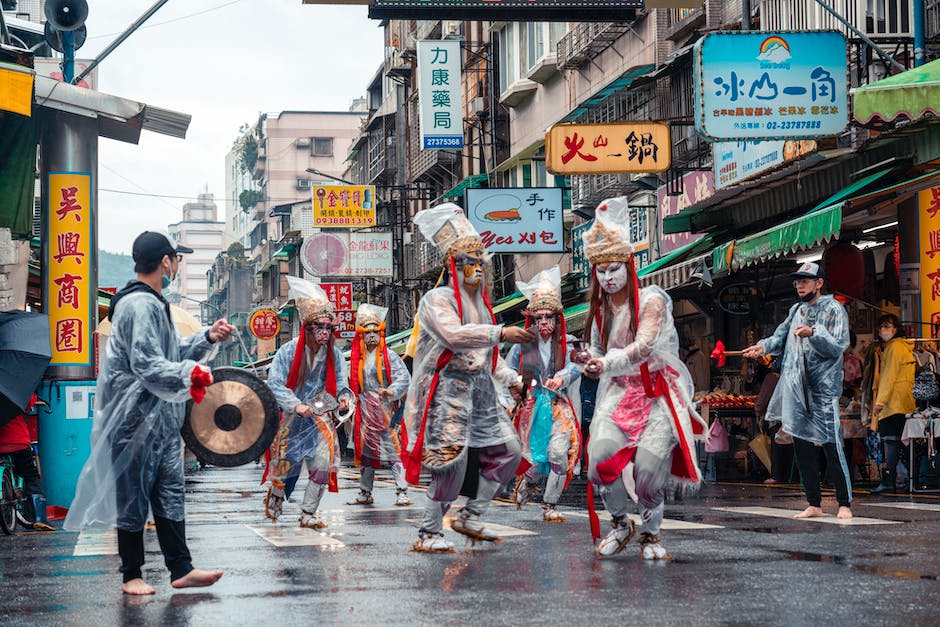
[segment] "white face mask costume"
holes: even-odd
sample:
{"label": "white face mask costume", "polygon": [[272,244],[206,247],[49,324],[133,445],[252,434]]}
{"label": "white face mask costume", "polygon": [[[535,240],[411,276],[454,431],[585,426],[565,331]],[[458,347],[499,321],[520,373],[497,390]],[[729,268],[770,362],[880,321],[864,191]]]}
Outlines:
{"label": "white face mask costume", "polygon": [[468,254],[462,254],[455,257],[455,265],[459,271],[460,279],[463,285],[474,287],[479,286],[483,278],[483,259],[474,255]]}
{"label": "white face mask costume", "polygon": [[327,344],[333,331],[333,325],[328,322],[318,320],[308,324],[308,328],[313,332],[313,337],[317,347],[323,346]]}
{"label": "white face mask costume", "polygon": [[625,263],[621,262],[614,262],[607,265],[603,270],[599,265],[596,270],[597,278],[603,290],[610,295],[618,292],[626,286],[628,278],[628,271]]}
{"label": "white face mask costume", "polygon": [[533,318],[539,335],[544,339],[546,339],[552,335],[556,326],[556,315],[554,311],[548,310],[539,310],[534,313]]}
{"label": "white face mask costume", "polygon": [[375,349],[379,344],[380,336],[378,330],[374,330],[365,332],[363,337],[366,347],[370,350]]}

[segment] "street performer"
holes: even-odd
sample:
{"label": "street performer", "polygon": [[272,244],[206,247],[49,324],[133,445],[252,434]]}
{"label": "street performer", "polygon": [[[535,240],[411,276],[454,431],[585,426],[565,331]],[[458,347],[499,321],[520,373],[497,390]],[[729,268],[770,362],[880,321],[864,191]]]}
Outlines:
{"label": "street performer", "polygon": [[413,550],[427,552],[451,551],[454,545],[443,537],[443,516],[457,497],[468,471],[469,460],[478,461],[478,471],[471,466],[468,484],[476,483],[476,490],[451,525],[453,530],[475,540],[494,541],[498,538],[481,520],[497,490],[511,479],[520,459],[520,446],[507,413],[497,405],[497,382],[501,389],[511,386],[517,376],[500,358],[497,346],[502,342],[523,343],[535,340],[533,333],[516,327],[503,327],[497,324],[484,285],[484,247],[481,239],[458,205],[447,203],[417,213],[413,219],[423,235],[444,253],[447,283],[430,291],[420,300],[413,374],[404,411],[406,477],[410,483],[417,483],[422,466],[432,473],[422,523]]}
{"label": "street performer", "polygon": [[393,351],[388,351],[385,340],[387,308],[363,302],[357,310],[356,327],[351,350],[350,365],[350,388],[358,397],[353,425],[354,464],[361,469],[359,495],[349,504],[366,505],[374,503],[372,494],[376,469],[386,467],[391,469],[396,485],[396,506],[412,505],[407,495],[407,483],[401,459],[401,449],[397,433],[393,429],[392,421],[399,401],[407,391],[411,377],[402,359]]}
{"label": "street performer", "polygon": [[534,276],[530,283],[517,282],[518,289],[528,300],[527,306],[522,312],[527,330],[534,327],[538,335],[537,342],[512,346],[506,358],[507,364],[521,375],[521,393],[525,397],[517,406],[515,421],[522,443],[522,455],[514,497],[517,508],[521,508],[533,494],[541,476],[547,476],[543,499],[543,522],[565,522],[565,517],[557,511],[558,500],[571,478],[580,455],[581,436],[574,407],[566,393],[580,377],[580,373],[570,362],[568,343],[576,338],[567,335],[561,296],[561,275],[557,265]]}
{"label": "street performer", "polygon": [[627,516],[631,498],[640,503],[642,518],[639,542],[643,560],[664,560],[670,558],[659,537],[666,489],[672,481],[683,487],[697,486],[700,480],[692,432],[704,432],[704,424],[691,404],[692,379],[678,355],[678,339],[672,316],[671,298],[657,285],[639,289],[629,231],[629,209],[625,197],[604,200],[597,208],[594,223],[584,236],[584,252],[592,267],[589,316],[584,339],[590,348],[576,354],[587,376],[599,379],[596,409],[592,423],[588,447],[589,467],[589,506],[594,539],[599,537],[599,525],[593,510],[592,487],[598,489],[612,518],[612,529],[596,548],[597,556],[610,556],[620,553],[636,532],[634,524]]}
{"label": "street performer", "polygon": [[265,498],[265,516],[276,522],[282,513],[286,481],[300,473],[302,464],[307,463],[308,480],[301,507],[299,527],[321,529],[327,527],[317,513],[324,490],[338,492],[337,475],[340,452],[338,439],[329,404],[336,402],[341,413],[349,410],[352,399],[342,353],[334,344],[335,311],[332,304],[319,284],[288,275],[289,294],[294,301],[301,320],[300,336],[277,349],[267,381],[283,413],[280,429],[270,449],[270,459],[261,482],[271,476],[271,485]]}

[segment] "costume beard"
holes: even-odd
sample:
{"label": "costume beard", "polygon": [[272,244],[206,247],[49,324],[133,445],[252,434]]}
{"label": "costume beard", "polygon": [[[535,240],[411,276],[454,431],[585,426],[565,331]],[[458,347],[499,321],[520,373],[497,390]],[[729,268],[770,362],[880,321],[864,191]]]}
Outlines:
{"label": "costume beard", "polygon": [[379,344],[380,339],[379,337],[379,333],[374,331],[364,333],[364,342],[368,350],[372,350],[376,348]]}

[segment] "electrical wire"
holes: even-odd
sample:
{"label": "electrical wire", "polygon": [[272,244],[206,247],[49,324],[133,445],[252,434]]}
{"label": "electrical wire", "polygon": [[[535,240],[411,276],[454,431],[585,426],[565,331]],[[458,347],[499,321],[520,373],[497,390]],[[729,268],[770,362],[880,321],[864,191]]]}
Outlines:
{"label": "electrical wire", "polygon": [[[169,24],[202,15],[240,2],[243,0],[232,0],[226,3],[205,9],[201,11],[160,22],[141,26],[138,30],[153,28]],[[86,37],[87,40],[91,40],[105,38],[110,38],[123,34],[120,32]]]}

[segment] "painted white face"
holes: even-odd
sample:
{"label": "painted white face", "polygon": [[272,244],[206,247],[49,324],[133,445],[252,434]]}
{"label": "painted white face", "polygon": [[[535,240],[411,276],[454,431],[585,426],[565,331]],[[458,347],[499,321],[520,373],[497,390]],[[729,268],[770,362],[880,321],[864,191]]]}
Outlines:
{"label": "painted white face", "polygon": [[366,331],[363,336],[364,341],[366,346],[369,350],[373,350],[379,345],[380,335],[376,329],[371,331]]}
{"label": "painted white face", "polygon": [[457,269],[460,275],[464,285],[475,287],[479,285],[483,279],[483,260],[482,256],[466,254],[462,254],[455,260]]}
{"label": "painted white face", "polygon": [[312,331],[314,341],[318,347],[323,346],[327,344],[333,332],[333,326],[331,323],[323,322],[315,322],[308,325],[308,329]]}
{"label": "painted white face", "polygon": [[597,279],[604,291],[609,294],[613,294],[618,292],[626,286],[628,278],[627,265],[622,262],[610,262],[612,263],[600,264],[596,267],[596,273]]}
{"label": "painted white face", "polygon": [[541,309],[534,312],[532,317],[539,335],[544,339],[548,338],[553,334],[556,324],[556,315],[554,311],[547,309]]}

